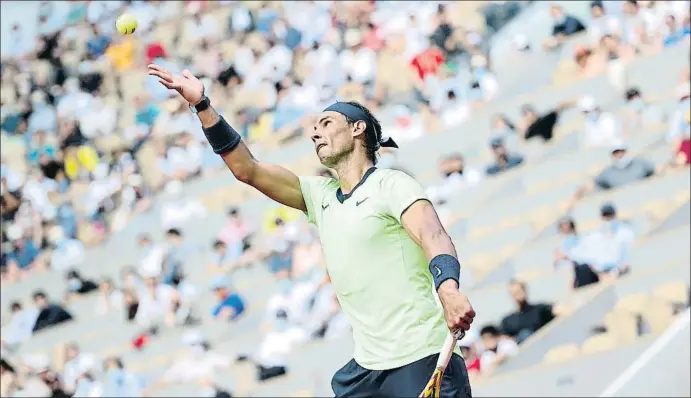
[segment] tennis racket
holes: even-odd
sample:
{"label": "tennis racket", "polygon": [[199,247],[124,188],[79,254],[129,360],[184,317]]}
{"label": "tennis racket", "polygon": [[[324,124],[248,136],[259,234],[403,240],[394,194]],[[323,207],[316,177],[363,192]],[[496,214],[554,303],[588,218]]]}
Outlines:
{"label": "tennis racket", "polygon": [[[449,334],[446,338],[438,359],[435,371],[422,392],[420,393],[419,398],[439,398],[440,394],[442,378],[445,370],[449,362],[455,348],[458,339],[451,334]],[[464,334],[463,332],[459,338],[463,338]]]}

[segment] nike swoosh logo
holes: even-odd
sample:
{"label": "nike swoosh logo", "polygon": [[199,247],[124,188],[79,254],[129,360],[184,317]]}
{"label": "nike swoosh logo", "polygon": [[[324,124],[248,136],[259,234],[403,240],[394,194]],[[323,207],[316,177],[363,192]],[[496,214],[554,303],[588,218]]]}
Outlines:
{"label": "nike swoosh logo", "polygon": [[321,206],[323,210],[327,209],[330,205],[328,204],[326,205],[322,204]]}
{"label": "nike swoosh logo", "polygon": [[356,206],[358,206],[370,198],[368,197],[360,201],[356,202]]}
{"label": "nike swoosh logo", "polygon": [[435,266],[435,268],[437,275],[435,276],[439,277],[440,276],[442,272],[440,268],[437,266]]}

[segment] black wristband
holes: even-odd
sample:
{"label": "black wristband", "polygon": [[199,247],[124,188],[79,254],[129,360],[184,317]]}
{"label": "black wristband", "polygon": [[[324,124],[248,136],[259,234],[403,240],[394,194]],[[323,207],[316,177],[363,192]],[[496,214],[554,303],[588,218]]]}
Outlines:
{"label": "black wristband", "polygon": [[429,265],[429,269],[433,277],[435,286],[435,290],[438,290],[441,284],[448,279],[452,279],[459,284],[460,272],[461,267],[459,261],[451,255],[445,254],[440,254],[432,259]]}
{"label": "black wristband", "polygon": [[211,147],[216,154],[222,154],[233,150],[240,142],[242,138],[225,120],[221,115],[219,121],[209,128],[203,128],[204,133]]}

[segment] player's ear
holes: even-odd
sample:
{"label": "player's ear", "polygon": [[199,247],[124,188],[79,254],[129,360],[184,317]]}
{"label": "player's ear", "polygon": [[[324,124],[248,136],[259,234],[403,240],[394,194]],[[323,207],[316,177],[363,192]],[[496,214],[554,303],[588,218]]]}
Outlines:
{"label": "player's ear", "polygon": [[356,137],[364,133],[367,127],[367,125],[365,121],[359,120],[354,123],[353,122],[352,133],[352,137]]}

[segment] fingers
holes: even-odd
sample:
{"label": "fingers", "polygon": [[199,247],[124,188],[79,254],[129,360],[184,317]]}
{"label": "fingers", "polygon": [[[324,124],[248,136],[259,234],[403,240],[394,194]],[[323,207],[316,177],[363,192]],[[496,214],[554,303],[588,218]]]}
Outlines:
{"label": "fingers", "polygon": [[185,69],[184,71],[183,69],[182,75],[186,78],[191,79],[196,77],[187,69]]}
{"label": "fingers", "polygon": [[164,86],[169,89],[175,89],[178,87],[171,83],[166,81],[162,79],[159,79],[159,82]]}
{"label": "fingers", "polygon": [[148,67],[150,71],[152,70],[164,73],[169,73],[166,69],[158,65],[154,64],[149,64]]}

